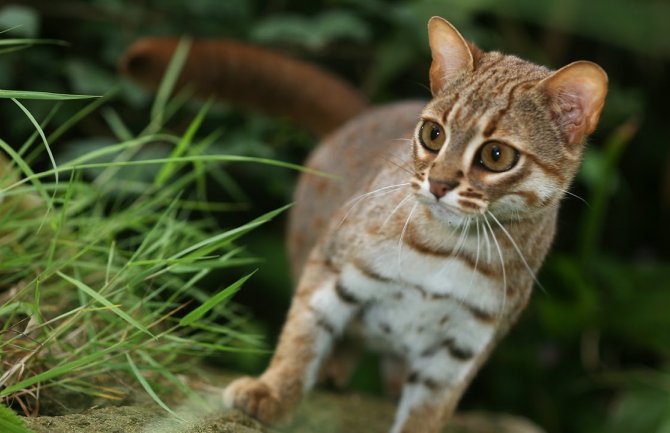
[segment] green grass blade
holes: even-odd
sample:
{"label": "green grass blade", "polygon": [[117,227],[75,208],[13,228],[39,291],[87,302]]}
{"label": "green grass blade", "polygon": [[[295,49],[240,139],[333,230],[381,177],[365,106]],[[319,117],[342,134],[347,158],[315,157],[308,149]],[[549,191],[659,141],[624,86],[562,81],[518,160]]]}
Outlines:
{"label": "green grass blade", "polygon": [[110,107],[106,107],[102,112],[103,117],[114,134],[119,141],[127,141],[132,140],[134,136],[125,124],[119,113]]}
{"label": "green grass blade", "polygon": [[58,101],[67,100],[75,100],[84,99],[99,98],[99,96],[91,95],[86,95],[64,94],[45,92],[25,91],[21,91],[0,89],[0,98],[4,98],[9,99],[9,98],[26,100],[24,99],[35,100],[54,100]]}
{"label": "green grass blade", "polygon": [[145,362],[157,371],[191,400],[197,400],[199,404],[204,405],[208,403],[196,392],[190,388],[181,380],[168,369],[153,358],[144,350],[137,351],[138,353],[143,360]]}
{"label": "green grass blade", "polygon": [[[251,157],[235,155],[208,155],[204,156],[187,156],[176,158],[161,158],[130,161],[124,161],[100,163],[74,164],[72,161],[68,163],[62,164],[55,170],[48,170],[40,173],[25,177],[24,179],[6,187],[0,191],[2,193],[28,182],[38,179],[54,175],[55,171],[63,172],[87,169],[118,167],[130,167],[152,165],[160,165],[169,162],[229,162],[256,163],[285,168],[329,178],[335,180],[339,179],[339,176],[312,169],[296,164],[264,158]],[[101,149],[99,153],[105,153],[106,149]],[[92,159],[89,155],[85,155],[85,159]]]}
{"label": "green grass blade", "polygon": [[68,276],[57,270],[56,274],[67,281],[74,285],[82,291],[98,302],[107,307],[114,313],[134,327],[143,332],[153,337],[153,334],[144,326],[119,308],[105,297],[82,282]]}
{"label": "green grass blade", "polygon": [[591,203],[591,207],[581,227],[580,252],[582,263],[589,267],[595,258],[606,215],[608,202],[610,195],[610,189],[615,170],[626,147],[636,134],[638,129],[637,120],[629,120],[614,131],[605,143],[605,163],[597,184],[590,195],[588,202]]}
{"label": "green grass blade", "polygon": [[[39,130],[35,130],[31,135],[24,143],[19,149],[18,152],[20,155],[24,155],[27,151],[32,145],[32,144],[39,135]],[[42,130],[47,126],[57,112],[63,103],[59,101],[59,102],[54,105],[45,118],[42,122],[40,126]],[[51,142],[52,141],[47,138],[47,141]]]}
{"label": "green grass blade", "polygon": [[99,107],[110,99],[116,92],[115,89],[100,97],[95,97],[96,99],[82,108],[82,109],[70,117],[64,122],[47,137],[48,141],[52,143],[59,139],[60,137],[72,127]]}
{"label": "green grass blade", "polygon": [[156,134],[154,135],[148,135],[137,138],[113,145],[107,146],[87,153],[70,161],[64,163],[60,165],[61,169],[72,169],[70,167],[76,167],[86,162],[102,158],[107,156],[116,154],[132,148],[140,148],[145,145],[154,141],[161,141],[176,142],[176,137],[165,134]]}
{"label": "green grass blade", "polygon": [[[256,163],[290,169],[337,180],[339,176],[315,170],[296,164],[265,158],[254,157],[235,155],[197,155],[195,156],[184,156],[176,158],[160,158],[129,161],[124,161],[100,163],[74,164],[72,162],[60,165],[58,170],[62,172],[65,171],[97,168],[116,167],[128,167],[152,165],[160,165],[168,163],[181,162],[226,162],[249,163]],[[54,174],[52,170],[40,173],[40,177],[45,177]],[[104,149],[99,152],[104,154]]]}
{"label": "green grass blade", "polygon": [[147,393],[158,405],[169,413],[173,416],[183,421],[185,421],[180,416],[166,405],[155,392],[151,386],[144,377],[141,373],[132,359],[128,353],[124,354],[132,372],[138,381],[142,386]]}
{"label": "green grass blade", "polygon": [[[175,148],[170,155],[170,159],[178,158],[186,153],[193,140],[207,113],[212,102],[208,102],[201,108],[196,116],[190,124],[185,133]],[[177,164],[169,161],[165,163],[157,175],[154,181],[154,186],[163,186],[167,180],[176,170]]]}
{"label": "green grass blade", "polygon": [[6,39],[0,39],[0,46],[28,45],[46,44],[55,45],[68,46],[69,44],[64,41],[60,40],[50,39],[35,39],[29,38],[23,39],[10,38]]}
{"label": "green grass blade", "polygon": [[236,293],[247,280],[257,272],[256,270],[246,276],[241,278],[213,296],[206,302],[192,311],[181,319],[179,323],[182,326],[188,326],[199,320],[209,311],[218,305],[227,300]]}
{"label": "green grass blade", "polygon": [[272,219],[292,206],[292,204],[290,204],[269,212],[249,222],[244,225],[212,237],[195,244],[177,253],[169,258],[172,260],[185,256],[190,253],[195,251],[202,250],[203,247],[223,241],[229,242]]}
{"label": "green grass blade", "polygon": [[[37,191],[41,196],[45,203],[52,203],[47,193],[39,179],[42,177],[33,172],[29,165],[25,161],[15,150],[0,138],[0,148],[6,152],[19,167],[25,175],[24,179],[13,184],[17,186],[24,183],[31,182]],[[2,192],[9,190],[11,186],[5,188]]]}
{"label": "green grass blade", "polygon": [[157,129],[161,127],[164,117],[166,107],[169,97],[173,90],[186,59],[189,51],[191,43],[190,39],[182,38],[177,46],[161,82],[158,89],[154,103],[151,109],[151,126]]}
{"label": "green grass blade", "polygon": [[78,358],[74,360],[50,369],[9,386],[0,391],[0,397],[6,396],[35,384],[60,377],[71,373],[75,370],[81,367],[91,368],[95,364],[108,359],[108,355],[118,347],[115,345]]}
{"label": "green grass blade", "polygon": [[33,433],[32,430],[28,429],[25,425],[24,421],[13,411],[4,405],[0,403],[0,431],[4,433]]}
{"label": "green grass blade", "polygon": [[54,170],[56,170],[55,177],[56,184],[59,180],[56,162],[44,132],[37,121],[27,108],[16,99],[12,98],[11,100],[21,109],[31,122],[42,139],[44,145],[49,158]]}

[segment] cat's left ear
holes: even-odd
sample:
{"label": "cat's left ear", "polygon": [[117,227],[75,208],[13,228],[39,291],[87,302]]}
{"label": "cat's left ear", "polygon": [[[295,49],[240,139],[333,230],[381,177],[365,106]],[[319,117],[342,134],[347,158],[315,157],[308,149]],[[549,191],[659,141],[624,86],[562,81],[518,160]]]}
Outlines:
{"label": "cat's left ear", "polygon": [[540,82],[540,84],[549,95],[552,101],[552,108],[557,117],[560,127],[566,136],[570,145],[575,145],[581,143],[586,135],[594,131],[604,104],[607,91],[608,77],[604,70],[596,64],[588,61],[577,61],[562,68]]}
{"label": "cat's left ear", "polygon": [[467,42],[451,23],[440,17],[434,16],[428,21],[428,31],[429,41],[432,57],[432,62],[430,70],[430,81],[431,91],[434,97],[439,93],[450,80],[465,71],[470,72],[474,70],[474,59],[478,52],[473,52],[476,48]]}

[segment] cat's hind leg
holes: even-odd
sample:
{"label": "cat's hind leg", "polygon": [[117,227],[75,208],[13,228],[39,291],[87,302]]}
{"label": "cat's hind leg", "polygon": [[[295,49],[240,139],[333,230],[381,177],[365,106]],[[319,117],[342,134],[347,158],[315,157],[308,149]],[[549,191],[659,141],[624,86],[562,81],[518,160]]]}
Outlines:
{"label": "cat's hind leg", "polygon": [[333,351],[323,362],[319,375],[319,383],[333,388],[337,390],[342,390],[349,384],[358,364],[363,352],[363,343],[360,337],[353,335],[345,334],[342,338],[335,343]]}
{"label": "cat's hind leg", "polygon": [[394,354],[383,354],[381,362],[381,370],[385,395],[395,398],[400,397],[404,385],[407,379],[408,373],[408,368],[406,362],[400,357]]}

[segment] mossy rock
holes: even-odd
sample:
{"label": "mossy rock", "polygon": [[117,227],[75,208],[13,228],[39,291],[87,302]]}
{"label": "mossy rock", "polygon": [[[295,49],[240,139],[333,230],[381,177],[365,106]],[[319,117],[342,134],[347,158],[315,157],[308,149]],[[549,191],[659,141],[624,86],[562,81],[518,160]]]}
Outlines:
{"label": "mossy rock", "polygon": [[[307,398],[290,424],[279,428],[268,428],[238,411],[220,409],[220,395],[212,394],[197,402],[184,402],[176,411],[181,420],[169,415],[157,405],[142,403],[129,406],[94,408],[80,413],[51,417],[45,416],[27,419],[27,425],[36,433],[230,433],[268,433],[272,432],[303,433],[386,433],[392,422],[395,404],[385,399],[352,393],[332,393],[318,390]],[[542,430],[526,420],[506,415],[481,413],[459,414],[443,432],[448,433],[542,433]],[[227,382],[231,376],[215,373],[210,375],[212,384],[222,384]]]}

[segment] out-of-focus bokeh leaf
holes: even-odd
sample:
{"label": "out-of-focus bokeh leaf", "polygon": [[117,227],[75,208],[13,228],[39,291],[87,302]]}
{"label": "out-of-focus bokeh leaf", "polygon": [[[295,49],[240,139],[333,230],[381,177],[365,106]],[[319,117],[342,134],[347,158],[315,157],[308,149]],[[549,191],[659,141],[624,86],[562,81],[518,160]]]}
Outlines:
{"label": "out-of-focus bokeh leaf", "polygon": [[38,12],[34,9],[26,6],[15,4],[10,4],[0,8],[0,32],[9,31],[11,35],[16,37],[35,38],[38,34],[40,23],[40,18]]}
{"label": "out-of-focus bokeh leaf", "polygon": [[113,89],[118,81],[116,77],[109,71],[102,68],[100,66],[82,59],[73,59],[65,64],[65,70],[71,81],[71,86],[77,93],[103,95]]}
{"label": "out-of-focus bokeh leaf", "polygon": [[252,33],[252,37],[258,42],[267,43],[285,43],[300,46],[312,50],[322,49],[328,44],[338,40],[348,40],[358,42],[366,42],[370,36],[370,32],[364,21],[350,12],[334,10],[321,13],[314,17],[304,17],[296,15],[279,15],[268,18],[258,23]]}
{"label": "out-of-focus bokeh leaf", "polygon": [[[670,390],[661,387],[655,388],[648,386],[642,387],[638,386],[637,388],[627,391],[619,398],[614,407],[613,415],[608,425],[608,432],[613,433],[667,433],[670,428]],[[665,386],[669,385],[666,380]]]}

